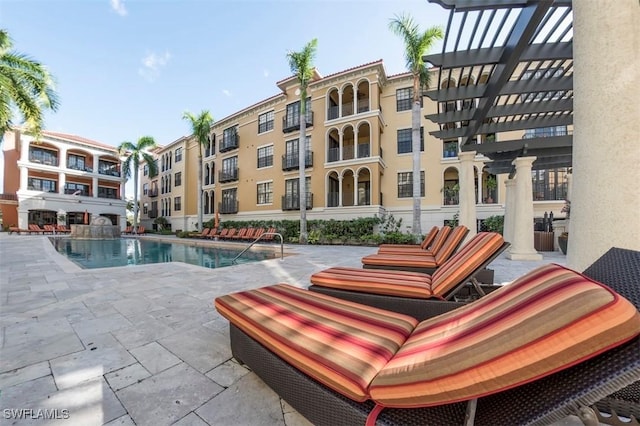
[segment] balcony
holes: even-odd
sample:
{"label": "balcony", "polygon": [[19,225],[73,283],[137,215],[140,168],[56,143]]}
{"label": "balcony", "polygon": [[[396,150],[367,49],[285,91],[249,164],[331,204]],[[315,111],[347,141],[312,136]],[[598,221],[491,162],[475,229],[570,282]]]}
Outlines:
{"label": "balcony", "polygon": [[40,164],[52,166],[58,166],[58,159],[57,157],[45,156],[46,157],[38,156],[30,156],[29,159],[30,162]]}
{"label": "balcony", "polygon": [[[327,108],[327,120],[332,120],[340,118],[340,107],[337,105],[333,105]],[[369,98],[365,98],[357,101],[357,112],[358,114],[370,111],[369,104]],[[354,106],[353,102],[347,102],[342,105],[342,117],[350,116],[354,114]]]}
{"label": "balcony", "polygon": [[92,196],[91,192],[88,190],[77,189],[71,188],[65,188],[64,190],[64,194],[69,195],[81,196],[85,196],[87,197]]}
{"label": "balcony", "polygon": [[[291,117],[286,117],[288,116],[283,117],[283,133],[290,133],[300,129],[299,116],[298,115]],[[306,123],[307,127],[313,126],[313,121],[314,115],[313,111],[308,111],[306,114]]]}
{"label": "balcony", "polygon": [[239,147],[239,135],[236,133],[224,136],[222,141],[219,147],[219,152],[222,153],[236,149]]}
{"label": "balcony", "polygon": [[158,211],[157,209],[153,209],[148,211],[148,217],[154,219],[158,217]]}
{"label": "balcony", "polygon": [[155,188],[147,191],[146,195],[151,198],[157,197],[158,195],[158,190],[159,189]]}
{"label": "balcony", "polygon": [[[286,154],[282,156],[282,170],[286,171],[299,169],[299,156],[297,152],[292,154]],[[313,151],[307,151],[305,155],[305,168],[312,167],[313,165]]]}
{"label": "balcony", "polygon": [[218,209],[221,214],[234,214],[238,213],[238,204],[239,204],[237,200],[225,200],[227,201],[219,202],[218,205]]}
{"label": "balcony", "polygon": [[[282,196],[282,210],[286,211],[287,210],[300,210],[299,195],[297,194],[289,194]],[[313,193],[306,193],[306,210],[309,210],[313,208]]]}
{"label": "balcony", "polygon": [[237,168],[233,168],[235,169],[223,170],[219,171],[219,176],[218,180],[220,183],[224,183],[229,182],[238,181],[239,177],[239,169]]}

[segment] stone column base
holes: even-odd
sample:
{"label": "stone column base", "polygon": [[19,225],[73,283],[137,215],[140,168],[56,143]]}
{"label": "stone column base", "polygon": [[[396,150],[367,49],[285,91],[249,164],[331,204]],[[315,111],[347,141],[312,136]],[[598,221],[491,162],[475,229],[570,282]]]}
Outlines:
{"label": "stone column base", "polygon": [[543,256],[540,254],[534,251],[535,252],[517,253],[507,252],[506,257],[510,260],[538,261],[543,260]]}

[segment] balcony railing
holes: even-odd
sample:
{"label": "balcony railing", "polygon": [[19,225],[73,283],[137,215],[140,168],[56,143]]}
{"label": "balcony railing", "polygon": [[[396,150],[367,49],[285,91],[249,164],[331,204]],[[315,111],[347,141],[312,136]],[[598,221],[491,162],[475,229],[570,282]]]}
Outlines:
{"label": "balcony railing", "polygon": [[370,145],[367,143],[361,143],[357,145],[358,154],[358,158],[366,158],[370,157]]}
{"label": "balcony railing", "polygon": [[[283,117],[283,133],[289,133],[300,129],[299,115],[292,117],[286,117],[288,116]],[[306,123],[307,127],[313,126],[313,121],[314,115],[313,111],[306,111]]]}
{"label": "balcony railing", "polygon": [[231,134],[233,135],[228,135],[224,136],[222,141],[219,147],[219,152],[223,153],[231,150],[236,149],[239,147],[239,135],[237,134]]}
{"label": "balcony railing", "polygon": [[339,106],[335,105],[336,106],[330,106],[327,111],[327,119],[330,120],[337,119],[339,116]]}
{"label": "balcony railing", "polygon": [[329,192],[327,201],[328,203],[327,207],[338,207],[339,205],[339,192]]}
{"label": "balcony railing", "polygon": [[239,179],[239,168],[234,168],[236,169],[224,170],[219,171],[219,177],[218,181],[221,183],[236,181]]}
{"label": "balcony railing", "polygon": [[151,198],[157,197],[158,195],[158,190],[159,189],[155,188],[147,191],[147,196]]}
{"label": "balcony railing", "polygon": [[35,163],[53,166],[58,166],[58,159],[55,157],[48,157],[44,158],[35,156],[30,156],[29,159],[30,162]]}
{"label": "balcony railing", "polygon": [[91,196],[91,192],[88,190],[77,189],[71,188],[65,188],[64,190],[64,194],[68,195],[85,196]]}
{"label": "balcony railing", "polygon": [[364,98],[357,101],[358,107],[358,113],[368,112],[370,108],[369,107],[369,100],[368,98]]}
{"label": "balcony railing", "polygon": [[334,148],[329,148],[328,153],[328,162],[335,162],[340,160],[340,150],[339,146]]}
{"label": "balcony railing", "polygon": [[100,174],[104,175],[120,177],[120,173],[118,170],[106,169],[101,169],[97,172]]}
{"label": "balcony railing", "polygon": [[221,214],[233,214],[238,213],[238,201],[234,200],[220,202],[218,202],[218,209]]}
{"label": "balcony railing", "polygon": [[[300,210],[300,204],[299,200],[300,196],[297,194],[289,194],[282,196],[282,210]],[[313,193],[306,193],[306,210],[309,210],[313,208]]]}
{"label": "balcony railing", "polygon": [[158,216],[158,211],[157,209],[153,209],[148,211],[148,217],[151,218],[157,218]]}
{"label": "balcony railing", "polygon": [[[299,156],[297,152],[292,154],[286,154],[282,156],[282,170],[285,171],[299,169]],[[313,151],[307,151],[305,155],[305,168],[312,167],[313,165]]]}
{"label": "balcony railing", "polygon": [[0,195],[0,200],[17,201],[18,199],[17,194],[3,193],[1,194]]}

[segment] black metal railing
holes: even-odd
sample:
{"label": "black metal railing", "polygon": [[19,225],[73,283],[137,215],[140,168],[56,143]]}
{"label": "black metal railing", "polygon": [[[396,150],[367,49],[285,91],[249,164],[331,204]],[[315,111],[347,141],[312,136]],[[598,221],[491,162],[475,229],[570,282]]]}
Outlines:
{"label": "black metal railing", "polygon": [[159,196],[158,195],[158,190],[159,189],[155,188],[147,191],[147,196],[151,198]]}
{"label": "black metal railing", "polygon": [[[282,210],[300,210],[300,204],[299,200],[300,196],[297,194],[287,194],[282,196]],[[309,210],[313,208],[313,193],[306,193],[306,210]]]}
{"label": "black metal railing", "polygon": [[235,169],[227,170],[223,170],[219,171],[219,176],[218,181],[221,183],[236,181],[239,179],[239,170],[240,169],[236,168]]}
{"label": "black metal railing", "polygon": [[[299,169],[299,153],[292,153],[290,154],[286,154],[282,156],[282,169],[283,171]],[[313,151],[307,151],[305,155],[305,168],[312,167],[313,165]]]}
{"label": "black metal railing", "polygon": [[339,205],[339,192],[330,192],[328,193],[327,202],[327,207],[338,207]]}
{"label": "black metal railing", "polygon": [[[300,129],[299,115],[296,115],[292,117],[286,117],[288,116],[283,117],[283,133],[289,133]],[[313,111],[306,111],[306,123],[307,127],[313,126],[314,115]]]}
{"label": "black metal railing", "polygon": [[223,136],[223,139],[219,147],[219,152],[223,153],[231,150],[236,149],[239,147],[239,135],[235,133],[234,134],[228,135]]}
{"label": "black metal railing", "polygon": [[226,200],[228,201],[223,201],[218,203],[218,209],[221,214],[233,214],[238,213],[238,206],[239,204],[237,200]]}
{"label": "black metal railing", "polygon": [[148,217],[151,218],[157,218],[158,216],[158,211],[157,209],[153,209],[148,211]]}
{"label": "black metal railing", "polygon": [[339,146],[334,148],[329,148],[328,153],[328,162],[335,162],[340,160],[340,150]]}

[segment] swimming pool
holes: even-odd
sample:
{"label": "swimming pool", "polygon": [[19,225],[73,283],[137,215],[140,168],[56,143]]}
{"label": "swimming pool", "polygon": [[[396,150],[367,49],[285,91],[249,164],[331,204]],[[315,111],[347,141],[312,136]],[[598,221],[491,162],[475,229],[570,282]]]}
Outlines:
{"label": "swimming pool", "polygon": [[[232,261],[241,251],[243,247],[237,249],[225,247],[197,246],[181,243],[173,243],[153,240],[125,238],[113,240],[82,240],[66,238],[49,238],[57,251],[79,266],[88,269],[159,263],[174,262],[181,262],[204,267],[215,268],[230,266]],[[274,252],[269,250],[251,250],[244,253],[236,262],[238,264],[275,258]]]}

